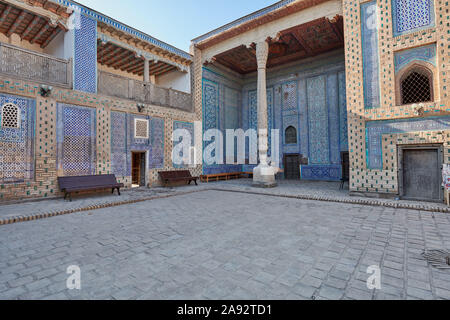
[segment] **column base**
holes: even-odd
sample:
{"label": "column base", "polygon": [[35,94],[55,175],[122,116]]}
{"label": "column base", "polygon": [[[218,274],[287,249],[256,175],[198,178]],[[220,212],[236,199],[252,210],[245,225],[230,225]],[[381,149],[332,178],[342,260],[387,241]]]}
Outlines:
{"label": "column base", "polygon": [[253,187],[266,188],[273,188],[277,186],[278,185],[276,181],[275,176],[278,171],[278,169],[268,165],[264,165],[260,164],[260,165],[256,167],[253,171]]}

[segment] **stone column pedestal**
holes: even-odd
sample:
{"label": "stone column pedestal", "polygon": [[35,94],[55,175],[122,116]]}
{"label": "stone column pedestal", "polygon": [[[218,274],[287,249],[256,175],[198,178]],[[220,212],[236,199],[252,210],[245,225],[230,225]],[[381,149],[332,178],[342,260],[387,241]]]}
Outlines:
{"label": "stone column pedestal", "polygon": [[256,49],[256,55],[258,67],[257,103],[258,107],[258,139],[259,165],[253,170],[253,185],[257,187],[269,188],[278,186],[275,177],[275,176],[279,169],[271,166],[268,162],[267,156],[268,150],[268,124],[267,90],[266,83],[266,69],[269,51],[269,44],[265,41],[257,43]]}

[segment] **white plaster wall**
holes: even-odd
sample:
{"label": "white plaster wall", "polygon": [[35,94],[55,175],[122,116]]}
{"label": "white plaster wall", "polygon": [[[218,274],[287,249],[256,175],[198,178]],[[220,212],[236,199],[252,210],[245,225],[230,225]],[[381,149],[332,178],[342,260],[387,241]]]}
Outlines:
{"label": "white plaster wall", "polygon": [[187,93],[191,93],[191,79],[190,72],[181,72],[176,70],[169,73],[156,77],[156,85],[166,88],[170,88]]}
{"label": "white plaster wall", "polygon": [[66,54],[65,51],[65,36],[64,32],[61,31],[49,44],[44,50],[44,53],[51,55],[58,58],[65,59]]}

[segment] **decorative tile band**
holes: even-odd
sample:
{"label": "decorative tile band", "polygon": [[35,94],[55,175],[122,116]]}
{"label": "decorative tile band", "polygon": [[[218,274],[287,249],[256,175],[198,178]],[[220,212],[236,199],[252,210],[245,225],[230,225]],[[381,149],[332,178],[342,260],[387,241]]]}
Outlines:
{"label": "decorative tile band", "polygon": [[380,108],[381,104],[379,76],[380,68],[379,57],[378,32],[377,22],[378,20],[377,1],[371,1],[361,4],[361,22],[362,44],[363,69],[364,103],[366,109]]}
{"label": "decorative tile band", "polygon": [[370,121],[366,123],[366,141],[368,168],[371,169],[382,170],[383,166],[382,138],[383,134],[398,133],[418,132],[440,130],[448,130],[450,127],[450,116],[444,117],[433,117],[421,119],[394,120],[380,121]]}
{"label": "decorative tile band", "polygon": [[395,53],[394,55],[395,71],[397,72],[407,65],[412,61],[419,60],[427,62],[435,66],[437,61],[436,56],[436,43],[431,45],[423,46],[415,48],[400,51]]}

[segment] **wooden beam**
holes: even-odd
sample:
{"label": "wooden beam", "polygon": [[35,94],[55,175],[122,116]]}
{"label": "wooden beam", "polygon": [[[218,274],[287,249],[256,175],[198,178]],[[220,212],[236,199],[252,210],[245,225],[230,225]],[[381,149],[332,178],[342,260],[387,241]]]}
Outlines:
{"label": "wooden beam", "polygon": [[4,23],[7,17],[11,11],[12,10],[12,6],[8,5],[7,5],[4,10],[1,16],[0,17],[0,25],[1,27]]}
{"label": "wooden beam", "polygon": [[339,41],[343,42],[344,41],[344,37],[340,30],[339,29],[337,25],[337,23],[332,23],[328,18],[327,20],[330,26],[333,30],[337,37],[338,37]]}
{"label": "wooden beam", "polygon": [[31,45],[32,44],[39,40],[45,32],[47,32],[50,27],[50,26],[46,21],[44,25],[40,30],[30,41]]}
{"label": "wooden beam", "polygon": [[134,73],[139,70],[144,68],[143,64],[139,63],[136,64],[136,65],[131,68],[128,69],[127,72]]}
{"label": "wooden beam", "polygon": [[138,58],[133,54],[129,54],[129,56],[124,58],[124,59],[120,61],[120,62],[113,66],[116,69],[122,69],[128,67],[128,66],[133,64]]}
{"label": "wooden beam", "polygon": [[102,44],[100,40],[100,44],[97,45],[97,61],[100,62],[106,54],[110,53],[115,47],[111,44],[110,43]]}
{"label": "wooden beam", "polygon": [[116,68],[117,64],[123,63],[123,59],[130,55],[131,53],[133,53],[126,49],[123,49],[123,52],[122,52],[115,57],[114,57],[108,62],[107,62],[109,66]]}
{"label": "wooden beam", "polygon": [[164,62],[158,62],[158,63],[151,67],[150,69],[150,73],[154,72],[156,70],[161,68],[162,67],[166,65]]}
{"label": "wooden beam", "polygon": [[168,68],[164,70],[162,70],[155,74],[155,76],[158,76],[163,74],[166,73],[173,71],[175,71],[177,68],[174,66],[168,66]]}
{"label": "wooden beam", "polygon": [[22,40],[26,38],[37,24],[38,24],[41,18],[39,16],[35,16],[33,19],[26,28],[22,34],[21,37]]}
{"label": "wooden beam", "polygon": [[127,60],[126,59],[126,63],[123,64],[116,67],[122,70],[126,70],[135,65],[143,61],[142,59],[136,58],[134,55]]}
{"label": "wooden beam", "polygon": [[111,57],[115,55],[121,51],[122,51],[122,48],[120,47],[116,47],[116,48],[112,50],[103,56],[100,62],[100,63],[105,64],[105,60],[110,58]]}
{"label": "wooden beam", "polygon": [[308,45],[300,33],[300,31],[299,30],[295,30],[291,32],[293,33],[292,34],[295,38],[305,50],[308,54],[312,54],[313,52],[313,51]]}
{"label": "wooden beam", "polygon": [[27,13],[26,11],[22,11],[18,17],[16,19],[7,33],[7,37],[9,37],[14,33],[20,25],[24,19],[26,17]]}
{"label": "wooden beam", "polygon": [[127,69],[128,74],[129,73],[137,74],[143,76],[144,72],[144,68],[143,66],[139,66],[137,67],[136,67],[132,69],[131,68],[129,72]]}
{"label": "wooden beam", "polygon": [[55,27],[49,37],[45,40],[41,46],[41,48],[46,48],[53,39],[58,35],[61,30],[59,27]]}
{"label": "wooden beam", "polygon": [[152,74],[156,74],[162,70],[169,68],[167,67],[172,67],[174,66],[170,65],[165,64],[160,67],[155,69],[150,72]]}
{"label": "wooden beam", "polygon": [[14,6],[20,9],[25,10],[34,14],[38,15],[47,19],[51,21],[60,21],[65,25],[67,25],[67,18],[69,17],[64,17],[64,15],[59,15],[51,11],[44,8],[43,7],[42,3],[36,2],[38,1],[33,1],[31,4],[30,1],[16,0],[8,0],[9,3]]}

